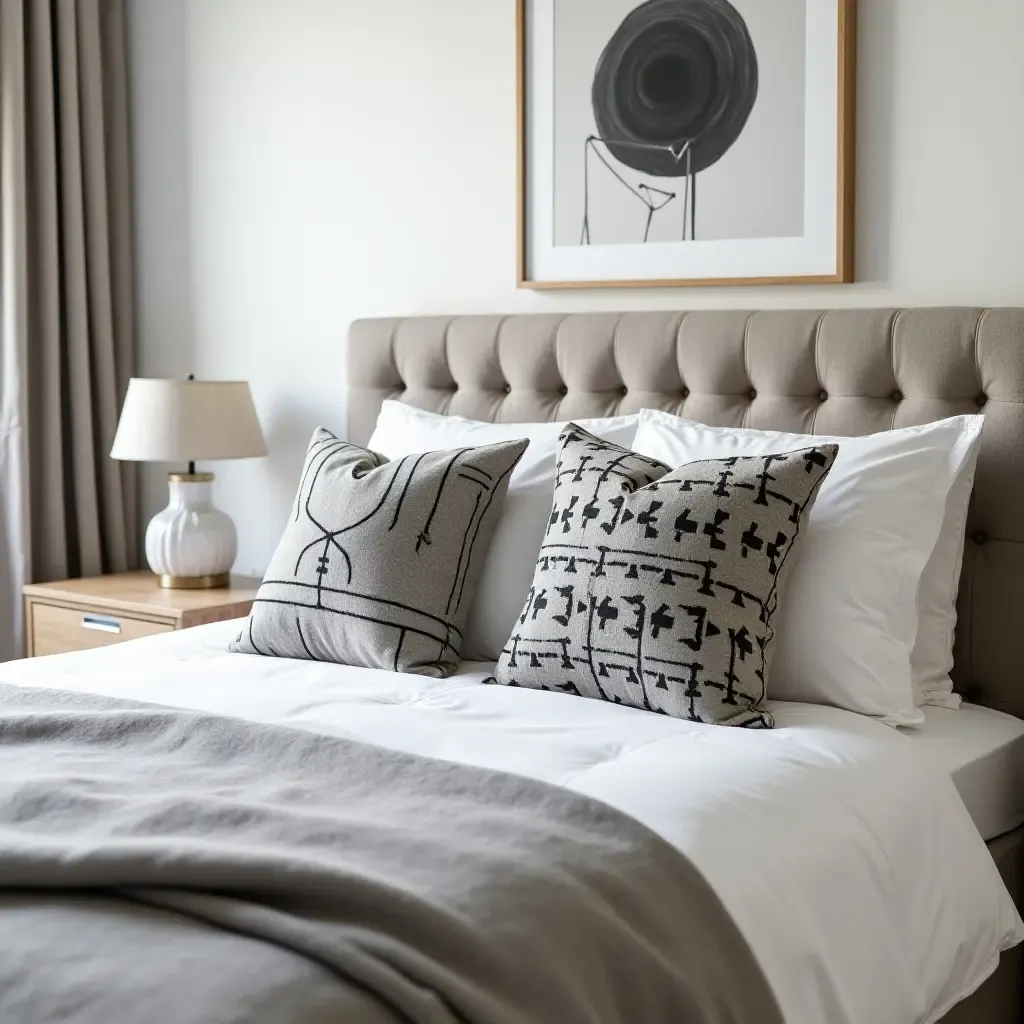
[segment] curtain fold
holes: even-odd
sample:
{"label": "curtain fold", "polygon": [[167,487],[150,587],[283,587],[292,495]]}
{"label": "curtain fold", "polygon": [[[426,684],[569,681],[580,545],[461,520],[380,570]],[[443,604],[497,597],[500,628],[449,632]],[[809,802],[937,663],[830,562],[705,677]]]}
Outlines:
{"label": "curtain fold", "polygon": [[18,425],[16,444],[6,444],[0,470],[1,526],[11,553],[0,563],[0,660],[17,655],[21,643],[20,588],[25,579],[47,580],[128,569],[135,564],[137,549],[136,489],[132,467],[108,459],[119,410],[133,366],[130,200],[125,54],[124,0],[0,0],[0,193],[2,368],[3,419]]}

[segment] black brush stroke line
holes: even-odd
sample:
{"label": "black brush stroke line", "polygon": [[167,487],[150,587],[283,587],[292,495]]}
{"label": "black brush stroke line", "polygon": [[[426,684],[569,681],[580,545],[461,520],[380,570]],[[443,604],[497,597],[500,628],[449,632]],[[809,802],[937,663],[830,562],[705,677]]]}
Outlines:
{"label": "black brush stroke line", "polygon": [[[643,455],[637,452],[629,452],[632,457],[644,465],[653,468],[658,469],[663,471],[663,475],[667,475],[672,472],[671,468],[666,464],[660,461]],[[658,480],[653,482],[659,482]],[[644,486],[650,486],[649,484]]]}
{"label": "black brush stroke line", "polygon": [[328,607],[319,608],[293,601],[257,596],[253,603],[268,604],[286,607],[310,610],[317,610],[345,618],[350,618],[398,630],[404,630],[436,643],[441,643],[445,649],[450,649],[457,655],[458,653],[447,637],[439,637],[422,629],[408,625],[375,618],[357,613]]}
{"label": "black brush stroke line", "polygon": [[[689,668],[695,666],[700,669],[704,666],[700,663],[680,661],[676,660],[659,658],[651,655],[647,655],[644,660],[648,663],[655,664],[660,664],[682,668]],[[595,653],[627,658],[629,657],[628,652],[600,648],[596,648]],[[660,674],[649,670],[645,674],[653,676]]]}
{"label": "black brush stroke line", "polygon": [[[611,141],[595,136],[589,136],[585,142],[584,169],[584,215],[580,246],[591,244],[590,223],[590,173],[589,156],[592,151],[616,179],[630,192],[645,204],[648,210],[643,242],[648,243],[654,214],[662,210],[678,197],[678,193],[670,192],[642,183],[635,188],[613,168],[597,147],[596,142],[602,142],[608,147]],[[691,142],[687,141],[679,155],[671,145],[658,146],[620,140],[617,145],[669,152],[678,163],[686,155],[688,168],[692,165],[691,152]],[[692,173],[688,169],[685,189],[685,204],[689,203],[691,186],[694,182]],[[662,202],[656,203],[646,193],[655,192],[664,197]],[[686,207],[684,204],[683,225],[683,241],[686,241]]]}
{"label": "black brush stroke line", "polygon": [[[616,469],[610,475],[635,483],[635,476],[627,471]],[[567,476],[575,478],[579,470],[563,469],[556,476],[556,480],[560,480]],[[605,471],[601,466],[587,466],[582,469],[583,474],[601,473]]]}
{"label": "black brush stroke line", "polygon": [[378,514],[386,502],[408,458],[407,457],[394,464],[395,470],[391,475],[388,485],[376,508],[360,520],[337,531],[331,531],[314,517],[310,509],[313,489],[319,476],[327,460],[322,463],[312,481],[305,508],[307,517],[323,535],[307,545],[300,553],[296,563],[295,574],[298,574],[302,559],[309,550],[325,540],[336,547],[345,559],[348,576],[347,582],[351,583],[353,573],[351,560],[337,538],[363,525]]}
{"label": "black brush stroke line", "polygon": [[588,663],[592,677],[601,699],[608,700],[608,697],[599,681],[591,650],[593,627],[593,620],[596,607],[596,599],[592,594],[588,594],[590,601],[590,605],[587,629],[587,644],[584,646],[588,656]]}
{"label": "black brush stroke line", "polygon": [[583,224],[581,233],[580,246],[589,245],[591,241],[589,220],[590,200],[589,149],[591,143],[589,136],[585,141],[584,148],[584,211]]}
{"label": "black brush stroke line", "polygon": [[[335,594],[387,605],[420,615],[427,619],[455,632],[462,638],[462,633],[454,624],[444,619],[407,604],[373,595],[363,594],[350,589],[341,589],[328,587],[318,588],[316,584],[305,583],[297,580],[277,580],[267,579],[263,581],[263,586],[276,585],[290,587],[296,587],[307,590],[321,590],[326,593]],[[325,606],[323,610],[333,610]],[[303,607],[313,607],[315,606],[299,605]],[[280,600],[278,603],[287,603]]]}
{"label": "black brush stroke line", "polygon": [[[317,607],[322,607],[322,594],[326,570],[329,564],[330,542],[330,538],[325,538],[323,554],[319,560],[319,564],[317,568],[317,580],[316,584],[317,594]],[[345,554],[349,580],[351,580],[352,572],[351,562]]]}
{"label": "black brush stroke line", "polygon": [[[585,465],[583,472],[587,474],[597,472],[625,476],[631,480],[635,479],[634,475],[627,469],[622,468],[625,459],[632,459],[651,469],[661,470],[662,476],[641,486],[637,480],[638,490],[643,490],[655,483],[660,483],[674,472],[666,464],[631,451],[623,451],[620,455],[611,462],[610,466],[602,466],[598,463]],[[575,474],[578,470],[568,468],[565,464],[565,453],[568,443],[563,446],[558,462],[556,477],[558,479],[567,474]],[[610,452],[607,444],[602,444],[600,448],[592,449],[601,452]],[[712,462],[725,460],[702,460]]]}
{"label": "black brush stroke line", "polygon": [[[300,551],[294,572],[298,574],[303,559],[310,549],[321,543],[326,543],[325,552],[329,552],[332,543],[340,553],[346,562],[347,582],[351,583],[353,575],[353,569],[351,560],[344,548],[328,533],[324,533],[324,535],[317,538]],[[319,530],[324,531],[318,522],[312,520]]]}
{"label": "black brush stroke line", "polygon": [[[746,599],[759,606],[763,609],[766,602],[757,596],[743,590],[738,586],[734,584],[716,579],[711,579],[711,586],[718,587],[730,591],[736,596]],[[721,600],[720,595],[716,595],[716,599]]]}
{"label": "black brush stroke line", "polygon": [[621,555],[636,556],[653,560],[662,560],[687,565],[695,565],[703,567],[710,566],[717,567],[717,563],[710,562],[706,560],[688,559],[675,556],[662,555],[656,552],[602,547],[596,549],[586,545],[576,545],[552,544],[545,543],[541,548],[541,552],[550,549],[561,549],[591,551],[604,551],[609,555]]}
{"label": "black brush stroke line", "polygon": [[419,456],[414,463],[410,471],[401,495],[398,502],[393,519],[388,531],[389,532],[393,531],[397,524],[403,504],[415,473],[421,461],[425,458],[427,453],[424,453]]}
{"label": "black brush stroke line", "polygon": [[486,516],[497,493],[506,477],[510,476],[522,458],[523,451],[519,456],[498,478],[489,494],[487,503],[478,521],[472,542],[470,546],[470,558],[467,562],[467,569],[463,576],[463,581],[455,607],[457,609],[461,605],[466,579],[477,539],[481,523]]}
{"label": "black brush stroke line", "polygon": [[462,468],[477,472],[490,482],[494,482],[494,477],[491,473],[479,466],[467,460],[462,464]]}
{"label": "black brush stroke line", "polygon": [[[547,652],[542,648],[560,645],[563,641],[558,640],[521,638],[519,650],[529,655],[550,659],[561,656],[561,651]],[[703,662],[690,662],[673,659],[659,658],[648,654],[643,660],[648,663],[688,669],[693,668],[700,670],[704,668]],[[580,644],[579,647],[585,652],[625,659],[629,659],[631,654],[627,651]],[[581,665],[588,663],[586,657],[572,656],[572,660]],[[645,674],[656,677],[659,673],[648,670]]]}
{"label": "black brush stroke line", "polygon": [[652,711],[654,710],[649,699],[643,668],[644,659],[643,650],[644,633],[647,622],[647,610],[645,602],[639,605],[640,619],[637,626],[638,636],[636,654],[636,670],[638,675],[643,697],[645,708]]}
{"label": "black brush stroke line", "polygon": [[315,661],[319,660],[313,654],[305,640],[302,630],[300,617],[296,616],[296,625],[300,641],[310,661]]}
{"label": "black brush stroke line", "polygon": [[248,625],[250,644],[257,654],[263,656],[268,656],[255,642],[253,635],[253,616],[250,614]]}
{"label": "black brush stroke line", "polygon": [[[629,192],[637,198],[650,210],[651,204],[648,198],[641,193],[638,189],[633,187],[625,178],[616,171],[596,146],[597,137],[591,136],[588,140],[591,150],[612,174]],[[672,198],[675,198],[675,194],[672,194]]]}
{"label": "black brush stroke line", "polygon": [[454,647],[450,642],[450,632],[441,646],[437,658],[433,663],[434,666],[438,671],[441,676],[445,675],[443,661],[445,649],[450,647],[455,653],[456,661],[461,657],[461,651],[456,651]]}
{"label": "black brush stroke line", "polygon": [[[301,501],[303,492],[309,472],[316,463],[317,468],[310,486],[310,493],[322,469],[335,453],[349,447],[348,443],[336,440],[336,444],[330,444],[326,447],[321,447],[318,451],[307,457],[307,463],[305,467],[296,502],[297,507],[296,522],[301,509]],[[307,502],[309,495],[307,491]],[[322,460],[317,464],[318,459]]]}
{"label": "black brush stroke line", "polygon": [[[698,672],[704,669],[703,663],[696,663],[678,662],[666,659],[648,658],[648,662],[677,668],[692,669]],[[661,675],[665,675],[666,679],[674,682],[678,682],[684,685],[689,685],[691,681],[689,678],[672,676],[665,673],[650,670],[646,673],[653,677],[657,677]],[[703,685],[702,681],[696,680],[695,685]]]}
{"label": "black brush stroke line", "polygon": [[[315,486],[320,474],[331,457],[329,452],[318,466],[309,486],[304,507],[307,517],[321,532],[322,536],[318,537],[301,551],[296,562],[295,574],[298,574],[302,559],[309,550],[327,538],[330,543],[331,539],[330,532],[317,521],[310,511],[310,504]],[[334,541],[335,545],[346,560],[349,582],[351,582],[352,570],[351,561],[341,545]]]}
{"label": "black brush stroke line", "polygon": [[[462,565],[466,552],[470,531],[480,507],[482,491],[476,493],[474,508],[463,536],[456,568],[446,606],[446,614],[451,614],[451,606],[462,570]],[[469,568],[468,562],[466,572]]]}
{"label": "black brush stroke line", "polygon": [[[330,449],[327,456],[328,458],[345,447],[349,447],[348,442],[341,441],[333,436],[312,444],[307,455],[307,459],[296,498],[294,522],[297,522],[301,511],[301,499],[307,478],[316,457]],[[323,444],[327,441],[327,447],[316,452],[312,450]]]}
{"label": "black brush stroke line", "polygon": [[[692,153],[690,144],[688,143],[686,148],[687,158],[686,181],[684,196],[682,241],[686,241],[686,236],[687,222],[690,216],[691,200],[691,187],[695,184],[695,180],[692,170]],[[695,223],[691,233],[691,240],[695,240]]]}
{"label": "black brush stroke line", "polygon": [[688,193],[690,196],[690,235],[691,241],[696,241],[696,222],[697,200],[697,176],[691,169],[689,173],[688,186]]}
{"label": "black brush stroke line", "polygon": [[[662,560],[695,565],[702,568],[717,567],[717,563],[706,561],[699,561],[664,555],[655,552],[633,551],[622,549],[602,548],[607,555],[624,555],[641,557],[654,561]],[[712,577],[709,582],[713,586],[721,587],[762,606],[767,602],[727,581]],[[573,545],[546,543],[540,548],[540,555],[550,549],[591,552],[595,549],[587,545]],[[703,578],[673,569],[644,565],[638,562],[638,567],[645,571],[662,573],[666,571],[670,571],[681,577],[697,580]],[[578,564],[589,565],[600,564],[595,559],[578,556],[558,555],[548,555],[553,560],[567,560],[571,557],[575,557]],[[627,563],[610,561],[605,560],[604,567],[613,569],[624,568]]]}
{"label": "black brush stroke line", "polygon": [[623,464],[632,454],[627,452],[613,459],[601,472],[596,482],[592,501],[596,503],[600,496],[602,487],[617,470],[621,470]]}
{"label": "black brush stroke line", "polygon": [[608,146],[617,146],[628,147],[655,152],[669,153],[677,164],[681,162],[682,158],[690,150],[694,140],[688,140],[678,149],[670,144],[663,144],[647,143],[621,138],[610,138],[591,134],[590,139],[601,142]]}
{"label": "black brush stroke line", "polygon": [[430,527],[437,512],[444,488],[451,472],[461,455],[473,450],[469,447],[456,450],[446,466],[435,497],[433,505],[417,541],[416,552],[418,554],[425,539],[429,537]]}
{"label": "black brush stroke line", "polygon": [[399,640],[395,649],[395,653],[393,665],[393,671],[399,672],[400,653],[406,637],[406,630],[402,629],[400,632]]}
{"label": "black brush stroke line", "polygon": [[[358,528],[375,517],[384,505],[392,490],[405,464],[411,456],[407,456],[392,465],[396,467],[383,496],[374,510],[356,522],[331,533],[333,539]],[[316,523],[319,528],[324,529],[320,524]]]}

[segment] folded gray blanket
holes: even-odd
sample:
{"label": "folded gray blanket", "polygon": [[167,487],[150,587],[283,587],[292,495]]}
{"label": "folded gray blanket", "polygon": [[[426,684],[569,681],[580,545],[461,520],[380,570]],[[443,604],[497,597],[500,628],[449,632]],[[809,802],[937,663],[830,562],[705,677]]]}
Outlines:
{"label": "folded gray blanket", "polygon": [[149,1024],[314,1024],[343,1021],[353,1024],[579,1024],[782,1023],[771,992],[744,940],[700,874],[680,853],[633,819],[586,797],[516,776],[416,757],[314,733],[102,698],[0,685],[0,1020],[7,1024],[142,1022]]}

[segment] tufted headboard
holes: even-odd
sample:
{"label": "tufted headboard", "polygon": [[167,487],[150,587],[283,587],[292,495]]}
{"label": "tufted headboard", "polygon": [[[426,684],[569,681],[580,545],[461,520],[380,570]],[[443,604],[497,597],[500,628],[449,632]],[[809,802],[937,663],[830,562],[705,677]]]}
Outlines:
{"label": "tufted headboard", "polygon": [[711,424],[841,435],[864,434],[982,410],[986,424],[968,530],[960,592],[954,680],[965,697],[1024,717],[1024,309],[938,308],[934,309],[594,314],[442,317],[359,321],[351,327],[348,352],[348,411],[350,439],[366,443],[383,399],[394,398],[425,409],[488,421],[521,422],[615,415],[651,406]]}

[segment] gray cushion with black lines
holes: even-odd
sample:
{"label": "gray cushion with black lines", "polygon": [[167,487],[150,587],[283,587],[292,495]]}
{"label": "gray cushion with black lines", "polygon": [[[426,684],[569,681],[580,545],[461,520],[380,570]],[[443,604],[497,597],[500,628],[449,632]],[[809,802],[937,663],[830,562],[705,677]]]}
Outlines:
{"label": "gray cushion with black lines", "polygon": [[313,435],[292,514],[276,550],[245,627],[230,649],[235,652],[322,661],[440,677],[448,676],[457,669],[467,613],[513,470],[529,444],[526,440],[410,456],[393,462],[342,440],[322,428]]}
{"label": "gray cushion with black lines", "polygon": [[694,462],[672,471],[663,464],[597,438],[572,423],[563,431],[553,507],[528,600],[496,668],[498,684],[553,690],[611,701],[698,722],[771,728],[774,722],[763,704],[773,644],[772,621],[799,538],[820,487],[834,462],[839,446],[825,444],[785,454]]}

